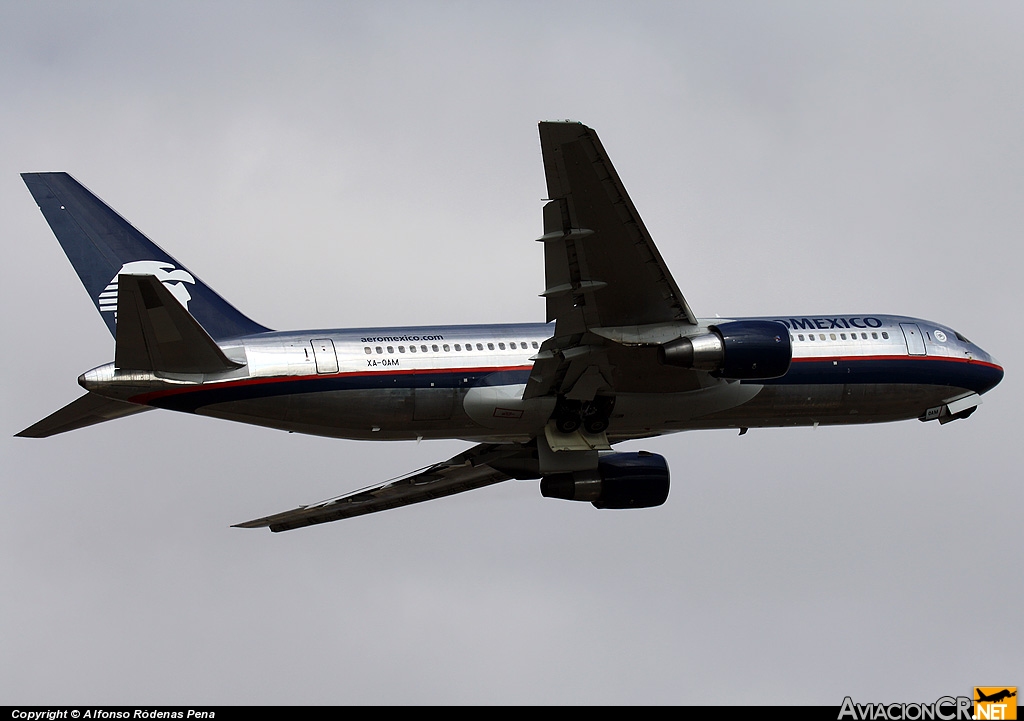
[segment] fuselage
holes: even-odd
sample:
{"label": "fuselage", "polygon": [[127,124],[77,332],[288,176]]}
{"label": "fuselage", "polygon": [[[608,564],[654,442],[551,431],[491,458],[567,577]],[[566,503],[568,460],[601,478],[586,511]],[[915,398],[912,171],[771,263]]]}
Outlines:
{"label": "fuselage", "polygon": [[[551,418],[556,400],[549,397],[523,400],[523,392],[541,346],[553,334],[554,324],[489,325],[377,328],[267,332],[220,342],[226,356],[242,364],[238,369],[214,374],[179,374],[120,371],[111,363],[84,373],[79,382],[89,390],[111,398],[297,432],[341,438],[383,440],[446,438],[501,442],[529,441]],[[649,388],[641,379],[617,392],[608,430],[611,442],[693,429],[768,427],[882,422],[936,416],[948,402],[988,391],[1002,379],[1003,371],[990,355],[947,326],[914,318],[886,315],[806,315],[738,320],[774,320],[789,328],[793,361],[783,377],[757,381],[729,381],[705,373],[658,365],[651,349],[622,348],[650,366]],[[700,329],[724,319],[704,319]]]}

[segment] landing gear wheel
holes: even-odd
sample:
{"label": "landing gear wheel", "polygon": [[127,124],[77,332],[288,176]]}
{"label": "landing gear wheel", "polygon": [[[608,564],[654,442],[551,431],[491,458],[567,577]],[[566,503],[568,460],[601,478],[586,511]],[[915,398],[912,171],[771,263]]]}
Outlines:
{"label": "landing gear wheel", "polygon": [[555,424],[557,429],[560,433],[567,434],[577,431],[583,423],[584,415],[583,403],[577,401],[571,400],[561,397],[557,403],[554,415]]}
{"label": "landing gear wheel", "polygon": [[560,433],[568,434],[577,431],[581,425],[582,419],[576,414],[568,413],[557,418],[555,422],[556,423],[556,427]]}
{"label": "landing gear wheel", "polygon": [[598,396],[593,402],[585,404],[583,415],[584,419],[583,424],[586,432],[594,435],[602,433],[608,429],[611,415],[615,402],[614,397],[602,396]]}

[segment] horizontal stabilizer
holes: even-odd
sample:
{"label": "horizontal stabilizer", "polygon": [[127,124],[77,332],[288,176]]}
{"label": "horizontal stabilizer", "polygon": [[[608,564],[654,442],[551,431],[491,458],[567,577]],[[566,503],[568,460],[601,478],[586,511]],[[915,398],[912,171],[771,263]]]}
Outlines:
{"label": "horizontal stabilizer", "polygon": [[17,434],[16,437],[43,438],[107,421],[151,410],[151,407],[138,405],[116,400],[108,399],[93,393],[87,393],[44,419]]}
{"label": "horizontal stabilizer", "polygon": [[216,343],[199,323],[156,277],[151,275],[119,275],[118,280],[118,313],[116,329],[115,366],[120,369],[188,373],[202,373],[232,370],[243,365],[227,358]]}

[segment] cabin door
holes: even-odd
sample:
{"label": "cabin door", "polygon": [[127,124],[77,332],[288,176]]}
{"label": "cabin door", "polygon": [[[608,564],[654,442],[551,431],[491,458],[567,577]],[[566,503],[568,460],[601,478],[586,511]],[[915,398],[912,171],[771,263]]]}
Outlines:
{"label": "cabin door", "polygon": [[917,324],[911,323],[901,323],[900,325],[906,340],[908,351],[910,355],[926,355],[926,350],[923,336]]}
{"label": "cabin door", "polygon": [[337,373],[339,369],[339,366],[333,342],[331,339],[315,339],[311,341],[318,374]]}

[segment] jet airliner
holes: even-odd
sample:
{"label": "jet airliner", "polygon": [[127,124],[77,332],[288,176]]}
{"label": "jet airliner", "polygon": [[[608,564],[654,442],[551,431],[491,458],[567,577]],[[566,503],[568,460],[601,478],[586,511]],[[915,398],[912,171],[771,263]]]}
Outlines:
{"label": "jet airliner", "polygon": [[474,444],[454,457],[415,472],[318,503],[236,525],[278,532],[408,505],[512,479],[539,479],[541,495],[616,509],[653,507],[665,502],[669,492],[669,465],[662,456],[645,452],[615,452],[614,443],[688,430],[872,423],[914,419],[942,424],[971,415],[1004,372],[988,353],[948,326],[916,318],[878,314],[801,314],[782,317],[698,318],[689,306],[637,212],[594,129],[567,121],[539,123],[548,202],[542,207],[546,321],[521,324],[274,331],[248,318],[66,173],[25,173],[22,177],[115,340],[113,361],[86,371],[78,379],[86,394],[17,435],[40,438],[160,407],[307,434],[365,440],[462,439]]}

